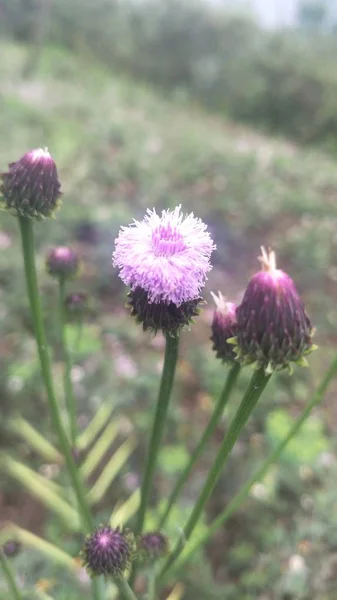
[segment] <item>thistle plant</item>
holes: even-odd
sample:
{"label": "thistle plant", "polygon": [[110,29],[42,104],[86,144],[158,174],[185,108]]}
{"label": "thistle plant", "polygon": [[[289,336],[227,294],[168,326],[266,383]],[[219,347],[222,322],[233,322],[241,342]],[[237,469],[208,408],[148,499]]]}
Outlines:
{"label": "thistle plant", "polygon": [[[41,306],[35,262],[34,223],[52,216],[60,204],[60,185],[56,165],[48,151],[39,149],[27,153],[1,176],[1,205],[19,220],[26,282],[32,320],[51,422],[58,442],[54,445],[19,415],[12,419],[11,427],[42,456],[65,470],[72,493],[4,453],[0,467],[21,483],[55,513],[69,533],[80,535],[82,542],[75,561],[65,550],[13,524],[7,525],[0,549],[0,563],[11,599],[23,600],[23,594],[11,564],[12,558],[25,546],[36,548],[74,574],[84,567],[92,581],[92,599],[105,600],[117,592],[122,600],[159,599],[167,585],[175,581],[176,573],[246,499],[253,484],[261,479],[294,437],[315,406],[321,402],[331,380],[337,373],[337,356],[333,359],[310,401],[287,435],[219,515],[205,528],[202,536],[192,538],[235,445],[274,373],[280,370],[308,364],[306,357],[315,349],[312,340],[314,330],[292,279],[276,267],[275,252],[262,249],[262,268],[249,281],[241,302],[237,305],[219,293],[213,296],[215,307],[209,335],[223,380],[223,386],[204,431],[177,478],[160,511],[154,499],[154,484],[167,424],[178,359],[179,341],[185,330],[198,326],[196,318],[202,309],[205,282],[212,267],[211,258],[216,247],[205,224],[192,214],[184,215],[180,206],[172,210],[148,210],[143,220],[121,228],[113,252],[113,264],[128,289],[127,309],[144,330],[144,335],[163,335],[165,339],[164,360],[145,460],[142,466],[142,485],[123,503],[118,504],[103,524],[98,506],[120,470],[116,467],[117,453],[119,464],[127,463],[137,443],[132,433],[119,448],[96,479],[94,470],[119,433],[119,418],[111,417],[112,406],[104,402],[84,431],[78,432],[78,413],[71,374],[73,363],[67,337],[67,321],[76,321],[81,328],[88,312],[88,297],[86,292],[67,291],[68,281],[78,276],[79,258],[76,252],[66,245],[53,248],[46,258],[47,273],[58,283],[58,314],[59,348],[64,366],[64,404],[55,385],[54,374]],[[237,381],[243,368],[251,369],[250,381],[221,441],[178,539],[170,539],[166,532],[168,519],[190,477],[192,471],[206,450],[216,429],[221,429],[224,410],[237,390]],[[157,516],[156,528],[148,527],[148,515]],[[147,575],[148,586],[144,588],[144,577],[137,577],[142,569]]]}

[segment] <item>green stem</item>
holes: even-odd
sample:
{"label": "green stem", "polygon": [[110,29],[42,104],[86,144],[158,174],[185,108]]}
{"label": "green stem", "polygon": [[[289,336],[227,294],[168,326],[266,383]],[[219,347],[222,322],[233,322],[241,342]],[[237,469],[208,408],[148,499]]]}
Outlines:
{"label": "green stem", "polygon": [[148,600],[156,600],[156,573],[154,569],[150,574],[149,576],[148,587],[148,595],[147,593]]}
{"label": "green stem", "polygon": [[154,474],[160,446],[162,440],[169,402],[173,384],[178,354],[179,341],[179,337],[172,337],[166,334],[166,346],[164,363],[160,387],[150,441],[141,492],[141,501],[138,514],[136,530],[137,534],[141,534],[143,530],[144,522],[153,482]]}
{"label": "green stem", "polygon": [[119,591],[122,600],[137,600],[137,598],[130,587],[125,579],[120,579],[122,580],[116,580],[115,583]]}
{"label": "green stem", "polygon": [[269,380],[272,375],[266,375],[263,368],[259,368],[253,375],[248,388],[234,417],[231,423],[227,434],[224,438],[214,462],[209,473],[203,488],[189,519],[183,530],[182,540],[178,541],[173,551],[168,558],[161,571],[159,577],[164,575],[179,556],[183,549],[183,541],[187,541],[194,530],[203,511],[205,505],[211,495],[225,464],[228,457],[243,428],[247,422]]}
{"label": "green stem", "polygon": [[174,571],[186,563],[195,551],[206,543],[227,520],[242,504],[247,498],[254,484],[263,479],[271,465],[278,460],[289,443],[296,435],[303,424],[312,412],[313,408],[322,402],[326,391],[331,380],[337,373],[337,355],[336,355],[326,372],[322,380],[313,395],[311,400],[301,415],[292,426],[283,440],[275,449],[251,478],[242,487],[220,515],[209,525],[206,531],[187,547],[180,559],[174,564]]}
{"label": "green stem", "polygon": [[31,220],[25,217],[19,217],[27,287],[36,340],[37,344],[41,367],[42,374],[46,388],[51,418],[56,432],[58,436],[59,442],[65,461],[70,479],[77,499],[83,525],[86,532],[91,532],[93,525],[92,516],[85,499],[85,491],[80,478],[72,455],[71,450],[62,420],[59,405],[55,393],[52,378],[50,359],[42,316],[41,306],[38,289],[35,260],[34,239],[33,225]]}
{"label": "green stem", "polygon": [[77,432],[76,419],[76,406],[71,376],[72,363],[70,353],[67,345],[66,332],[65,305],[65,281],[64,277],[59,277],[59,311],[60,333],[61,348],[65,367],[64,372],[64,382],[65,398],[69,422],[70,438],[73,448],[75,445]]}
{"label": "green stem", "polygon": [[[20,228],[25,271],[26,283],[38,352],[40,360],[41,370],[47,394],[50,414],[53,425],[59,440],[60,447],[64,457],[69,477],[76,497],[83,526],[85,532],[90,533],[93,528],[93,518],[87,503],[85,490],[72,455],[66,432],[64,428],[59,407],[55,393],[52,378],[50,359],[42,316],[42,312],[38,288],[35,259],[33,222],[29,218],[23,217],[19,217]],[[99,589],[93,586],[94,596],[95,600],[102,600],[103,596]]]}
{"label": "green stem", "polygon": [[202,454],[208,442],[214,431],[228,401],[231,392],[236,382],[240,369],[240,364],[236,361],[229,372],[224,387],[215,405],[212,415],[200,441],[190,458],[185,468],[180,475],[167,502],[165,509],[159,521],[158,526],[159,530],[163,528],[176,501],[194,466],[197,461]]}
{"label": "green stem", "polygon": [[0,564],[7,582],[8,588],[12,596],[13,600],[23,600],[23,597],[16,583],[15,578],[10,565],[2,549],[0,547]]}
{"label": "green stem", "polygon": [[[153,423],[141,491],[141,499],[140,506],[137,517],[136,532],[139,536],[142,533],[144,525],[146,511],[150,496],[158,454],[163,436],[168,407],[172,389],[177,361],[179,344],[179,337],[172,337],[167,333],[166,340],[165,356],[163,368],[155,415]],[[136,577],[137,565],[134,564],[130,579],[130,585],[133,586]]]}

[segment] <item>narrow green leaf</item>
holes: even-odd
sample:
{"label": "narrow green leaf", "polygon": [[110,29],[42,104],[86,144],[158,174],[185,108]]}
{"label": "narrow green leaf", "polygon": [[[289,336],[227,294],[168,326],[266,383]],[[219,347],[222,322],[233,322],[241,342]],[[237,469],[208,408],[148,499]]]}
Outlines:
{"label": "narrow green leaf", "polygon": [[109,419],[113,410],[113,407],[111,403],[105,402],[100,407],[88,426],[77,438],[76,445],[80,450],[84,450],[90,446]]}
{"label": "narrow green leaf", "polygon": [[45,540],[25,529],[13,524],[9,524],[5,529],[5,534],[8,539],[13,537],[21,543],[24,548],[33,548],[50,560],[63,566],[73,573],[78,572],[79,566],[78,562],[66,552],[53,544]]}
{"label": "narrow green leaf", "polygon": [[136,441],[134,438],[130,437],[121,445],[108,462],[90,491],[88,497],[90,503],[97,503],[102,499],[112,482],[134,450],[136,446]]}
{"label": "narrow green leaf", "polygon": [[184,590],[185,589],[182,583],[177,583],[172,591],[167,598],[167,600],[180,600],[183,598]]}
{"label": "narrow green leaf", "polygon": [[111,527],[116,527],[120,525],[124,525],[134,516],[137,511],[139,507],[140,501],[140,489],[137,489],[126,501],[114,510],[112,514],[110,519],[110,523]]}
{"label": "narrow green leaf", "polygon": [[79,526],[79,519],[77,513],[59,494],[53,487],[50,481],[37,474],[30,468],[12,458],[4,453],[0,454],[0,469],[8,473],[24,487],[34,496],[39,499],[41,503],[58,515],[65,524],[73,530],[77,530]]}
{"label": "narrow green leaf", "polygon": [[60,452],[26,420],[21,417],[16,417],[9,422],[9,429],[14,433],[19,436],[31,446],[35,450],[39,453],[42,458],[49,462],[55,462],[59,463],[62,462],[62,456]]}
{"label": "narrow green leaf", "polygon": [[81,474],[83,478],[88,478],[96,468],[106,452],[109,448],[116,437],[118,433],[118,425],[116,421],[112,421],[106,428],[101,435],[90,451],[85,461],[81,467]]}
{"label": "narrow green leaf", "polygon": [[35,595],[38,600],[54,600],[54,598],[45,592],[35,587]]}

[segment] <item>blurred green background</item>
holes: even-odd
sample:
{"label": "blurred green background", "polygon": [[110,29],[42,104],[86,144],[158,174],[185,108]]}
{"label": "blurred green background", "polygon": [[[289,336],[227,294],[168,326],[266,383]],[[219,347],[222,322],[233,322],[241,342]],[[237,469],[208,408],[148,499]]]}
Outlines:
{"label": "blurred green background", "polygon": [[[120,226],[142,217],[147,208],[181,207],[205,220],[218,246],[204,296],[207,303],[192,330],[184,332],[174,397],[153,500],[166,498],[176,477],[201,434],[226,375],[226,368],[213,355],[209,339],[213,307],[210,291],[220,290],[230,301],[239,302],[249,278],[258,267],[259,245],[272,246],[277,252],[279,266],[294,278],[317,330],[315,340],[320,349],[309,358],[310,369],[297,369],[291,379],[285,372],[274,377],[234,452],[208,507],[204,523],[216,516],[280,439],[306,403],[337,347],[337,163],[337,1],[294,1],[294,21],[287,27],[264,28],[252,11],[234,4],[167,0],[119,1],[105,0],[0,0],[0,170],[30,149],[47,145],[58,166],[63,192],[63,205],[55,219],[37,224],[38,266],[49,339],[54,351],[56,383],[61,397],[62,376],[57,321],[57,289],[44,270],[45,253],[55,244],[67,244],[79,252],[83,265],[80,278],[71,283],[69,290],[90,292],[93,306],[74,356],[73,378],[79,407],[79,426],[83,430],[104,402],[112,409],[111,423],[118,423],[118,432],[95,466],[93,480],[97,478],[117,448],[132,436],[137,448],[120,467],[96,514],[103,520],[138,488],[163,355],[163,338],[142,333],[125,310],[126,292],[110,262],[114,241]],[[321,408],[313,415],[279,462],[255,488],[245,505],[177,577],[183,585],[180,597],[189,600],[334,600],[337,596],[337,417],[334,382]],[[0,232],[0,275],[1,447],[9,455],[53,479],[59,468],[46,460],[26,442],[15,420],[22,416],[53,442],[36,355],[25,289],[16,218],[2,212]],[[0,525],[11,521],[60,545],[75,556],[81,546],[81,536],[71,536],[32,491],[23,490],[14,476],[3,468],[0,495]],[[90,599],[90,587],[84,576],[65,580],[62,570],[36,552],[25,548],[12,562],[24,590],[41,583],[27,598],[46,598],[44,589],[56,600]],[[251,372],[243,372],[237,392],[207,451],[185,489],[166,531],[173,539],[177,538]],[[70,345],[76,344],[76,325],[68,328]],[[0,579],[0,598],[8,599]]]}

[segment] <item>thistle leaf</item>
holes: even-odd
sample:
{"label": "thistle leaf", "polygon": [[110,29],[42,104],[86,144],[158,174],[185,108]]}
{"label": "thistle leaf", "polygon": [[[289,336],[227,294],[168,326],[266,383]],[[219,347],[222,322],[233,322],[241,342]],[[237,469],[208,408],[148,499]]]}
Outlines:
{"label": "thistle leaf", "polygon": [[90,451],[85,461],[81,467],[81,474],[83,478],[88,478],[93,472],[117,436],[118,434],[118,425],[116,421],[110,422]]}
{"label": "thistle leaf", "polygon": [[110,523],[111,527],[123,526],[134,516],[137,511],[139,507],[140,501],[140,489],[137,489],[126,501],[114,509],[110,519]]}
{"label": "thistle leaf", "polygon": [[19,416],[11,420],[8,425],[10,430],[14,433],[19,436],[25,441],[44,459],[49,462],[54,462],[58,463],[62,462],[62,456],[60,452],[42,435],[28,422]]}
{"label": "thistle leaf", "polygon": [[112,482],[134,450],[136,446],[136,441],[134,438],[130,437],[121,445],[108,462],[90,491],[88,497],[90,503],[97,503],[102,499]]}
{"label": "thistle leaf", "polygon": [[32,494],[34,497],[38,498],[43,505],[57,514],[64,523],[73,530],[79,529],[79,519],[77,513],[62,497],[55,488],[55,484],[47,479],[38,474],[33,470],[4,453],[0,454],[0,470],[7,472],[10,475]]}
{"label": "thistle leaf", "polygon": [[90,446],[93,442],[103,427],[109,419],[113,410],[112,404],[107,402],[102,404],[90,423],[87,427],[79,436],[76,442],[76,447],[80,450],[84,450]]}
{"label": "thistle leaf", "polygon": [[53,544],[26,530],[13,524],[9,524],[5,530],[5,535],[7,532],[8,539],[14,537],[26,548],[33,548],[39,552],[54,563],[57,563],[63,566],[73,573],[78,572],[78,563],[67,553]]}
{"label": "thistle leaf", "polygon": [[169,595],[166,600],[180,600],[183,598],[184,590],[185,589],[182,583],[177,583],[172,591]]}

